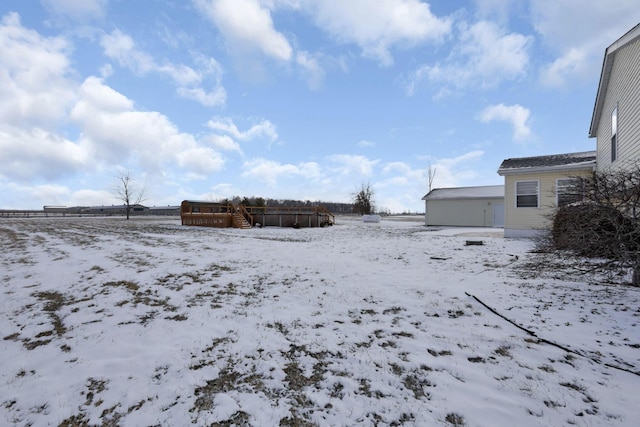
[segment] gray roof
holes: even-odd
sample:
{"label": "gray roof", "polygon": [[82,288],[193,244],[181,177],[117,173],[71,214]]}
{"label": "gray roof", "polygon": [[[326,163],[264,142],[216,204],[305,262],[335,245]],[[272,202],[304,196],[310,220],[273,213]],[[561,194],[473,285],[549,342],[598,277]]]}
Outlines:
{"label": "gray roof", "polygon": [[601,114],[605,100],[616,52],[623,47],[640,37],[640,24],[638,24],[608,47],[605,52],[596,99],[589,132],[589,137],[596,137]]}
{"label": "gray roof", "polygon": [[539,172],[544,171],[575,169],[581,169],[595,166],[596,160],[596,151],[581,152],[529,157],[513,158],[505,159],[500,166],[498,170],[498,174],[503,175],[514,173]]}
{"label": "gray roof", "polygon": [[179,209],[182,207],[180,206],[172,206],[168,205],[166,206],[157,206],[149,207],[149,210],[164,210]]}
{"label": "gray roof", "polygon": [[[121,204],[123,205],[111,205],[91,206],[85,207],[85,209],[98,210],[111,210],[126,209],[126,204]],[[136,207],[138,208],[143,207],[141,208],[146,208],[145,206],[138,204],[131,204],[130,207],[132,208]]]}
{"label": "gray roof", "polygon": [[461,187],[451,188],[439,188],[431,190],[428,194],[423,197],[422,200],[464,199],[475,199],[496,198],[500,198],[504,197],[504,185],[494,185],[490,186]]}

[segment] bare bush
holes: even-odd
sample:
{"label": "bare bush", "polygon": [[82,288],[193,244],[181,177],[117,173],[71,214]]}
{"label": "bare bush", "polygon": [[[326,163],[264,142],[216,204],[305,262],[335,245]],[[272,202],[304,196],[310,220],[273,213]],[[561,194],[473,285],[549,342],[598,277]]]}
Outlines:
{"label": "bare bush", "polygon": [[374,192],[369,183],[365,184],[362,184],[360,190],[352,195],[353,199],[353,209],[355,213],[362,215],[371,214],[375,211],[374,196]]}
{"label": "bare bush", "polygon": [[635,168],[594,172],[591,176],[573,178],[571,187],[564,190],[571,194],[574,200],[580,199],[581,201],[560,207],[553,216],[551,235],[555,249],[568,250],[579,256],[603,258],[610,260],[612,267],[630,268],[633,272],[632,284],[640,287],[640,165],[636,165]]}

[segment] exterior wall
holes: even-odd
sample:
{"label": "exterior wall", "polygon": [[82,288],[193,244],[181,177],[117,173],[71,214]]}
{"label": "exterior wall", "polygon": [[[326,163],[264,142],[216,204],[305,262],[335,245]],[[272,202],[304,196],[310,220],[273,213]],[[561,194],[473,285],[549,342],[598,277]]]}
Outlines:
{"label": "exterior wall", "polygon": [[[505,175],[505,237],[529,237],[534,236],[550,226],[549,219],[557,206],[556,187],[558,179],[582,176],[588,176],[591,172],[591,168],[582,170],[575,170],[567,172],[559,172],[519,174]],[[539,207],[516,207],[516,181],[533,181],[539,181]]]}
{"label": "exterior wall", "polygon": [[191,226],[198,226],[220,228],[227,228],[232,227],[232,219],[231,214],[225,213],[181,213],[181,219],[182,225]]}
{"label": "exterior wall", "polygon": [[494,204],[504,204],[504,198],[492,198],[490,199],[457,199],[427,200],[425,203],[425,225],[432,226],[459,226],[482,227],[493,227],[493,208]]}
{"label": "exterior wall", "polygon": [[[597,160],[598,170],[605,170],[611,167],[616,168],[631,168],[635,162],[640,162],[640,39],[632,42],[616,51],[601,115],[598,123],[597,138]],[[611,164],[611,114],[617,103],[618,109],[618,147],[617,160]]]}
{"label": "exterior wall", "polygon": [[311,227],[320,227],[326,224],[327,218],[321,215],[315,214],[299,213],[301,214],[283,213],[265,213],[260,214],[254,214],[253,219],[255,223],[258,223],[262,226],[289,227],[298,227],[302,228]]}

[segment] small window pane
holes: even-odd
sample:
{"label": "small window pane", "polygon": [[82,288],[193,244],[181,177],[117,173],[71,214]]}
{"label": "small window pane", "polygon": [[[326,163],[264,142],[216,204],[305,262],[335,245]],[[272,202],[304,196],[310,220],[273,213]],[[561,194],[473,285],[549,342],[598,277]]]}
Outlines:
{"label": "small window pane", "polygon": [[516,182],[516,207],[538,207],[538,181],[522,181],[520,182]]}
{"label": "small window pane", "polygon": [[519,195],[524,194],[537,194],[537,181],[528,181],[524,182],[518,182],[517,185],[517,192]]}
{"label": "small window pane", "polygon": [[537,207],[537,195],[524,195],[522,196],[517,196],[517,207]]}
{"label": "small window pane", "polygon": [[617,137],[618,136],[614,135],[611,140],[611,161],[614,162],[617,158]]}
{"label": "small window pane", "polygon": [[565,206],[582,200],[583,198],[582,190],[580,186],[580,181],[577,179],[557,179],[557,203],[559,207]]}

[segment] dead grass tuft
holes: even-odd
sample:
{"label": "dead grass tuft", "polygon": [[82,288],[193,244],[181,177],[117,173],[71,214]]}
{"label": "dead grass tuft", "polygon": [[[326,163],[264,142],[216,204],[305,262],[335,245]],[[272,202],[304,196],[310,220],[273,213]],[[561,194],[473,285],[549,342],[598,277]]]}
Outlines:
{"label": "dead grass tuft", "polygon": [[509,350],[512,347],[505,345],[497,348],[494,352],[495,353],[501,356],[511,358],[512,356]]}
{"label": "dead grass tuft", "polygon": [[114,281],[108,282],[103,284],[103,286],[110,287],[123,287],[128,290],[133,292],[139,290],[139,286],[137,283],[130,281],[122,280],[120,281]]}
{"label": "dead grass tuft", "polygon": [[448,413],[445,418],[445,421],[451,425],[457,427],[461,427],[466,426],[466,422],[463,416],[452,412],[453,413]]}

